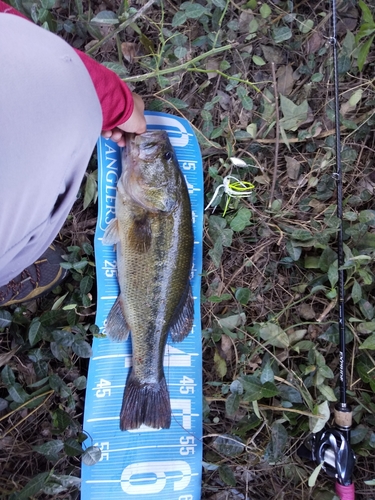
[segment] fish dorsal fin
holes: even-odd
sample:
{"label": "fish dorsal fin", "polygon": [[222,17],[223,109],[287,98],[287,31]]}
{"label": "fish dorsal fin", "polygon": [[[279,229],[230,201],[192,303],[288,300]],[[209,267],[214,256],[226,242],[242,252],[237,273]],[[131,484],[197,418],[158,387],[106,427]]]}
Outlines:
{"label": "fish dorsal fin", "polygon": [[172,323],[170,329],[170,334],[173,342],[180,342],[186,338],[192,328],[194,315],[194,301],[193,297],[190,283],[189,282],[181,302],[182,306],[179,310]]}
{"label": "fish dorsal fin", "polygon": [[120,239],[119,235],[118,220],[117,218],[113,218],[109,223],[106,229],[103,237],[102,242],[105,245],[112,245],[116,244],[119,240]]}
{"label": "fish dorsal fin", "polygon": [[128,231],[128,238],[127,242],[129,246],[139,253],[144,253],[148,251],[151,247],[152,235],[151,225],[149,217],[145,216],[146,217],[138,218],[134,219]]}
{"label": "fish dorsal fin", "polygon": [[107,319],[107,323],[105,328],[107,334],[110,339],[117,342],[121,342],[126,340],[129,334],[130,330],[124,315],[122,305],[121,296],[118,296],[117,300],[112,307]]}

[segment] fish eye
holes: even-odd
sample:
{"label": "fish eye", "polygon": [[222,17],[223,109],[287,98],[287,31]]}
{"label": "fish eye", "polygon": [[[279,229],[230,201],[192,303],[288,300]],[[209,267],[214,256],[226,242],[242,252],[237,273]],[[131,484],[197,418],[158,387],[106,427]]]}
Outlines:
{"label": "fish eye", "polygon": [[172,155],[171,151],[167,151],[164,155],[165,159],[168,160],[172,159]]}

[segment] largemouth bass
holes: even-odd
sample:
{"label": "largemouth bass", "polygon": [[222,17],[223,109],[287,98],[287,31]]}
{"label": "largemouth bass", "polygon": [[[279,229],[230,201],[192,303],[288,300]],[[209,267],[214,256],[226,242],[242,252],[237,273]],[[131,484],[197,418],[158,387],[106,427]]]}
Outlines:
{"label": "largemouth bass", "polygon": [[190,200],[186,184],[167,134],[163,131],[152,131],[129,138],[122,160],[123,172],[118,182],[116,200],[116,216],[107,227],[103,240],[103,244],[116,244],[118,277],[120,294],[107,319],[106,332],[112,339],[123,342],[131,331],[133,363],[126,383],[120,417],[120,430],[138,429],[142,424],[155,428],[169,428],[171,421],[170,399],[163,368],[163,361],[168,331],[173,341],[182,341],[191,330],[193,319],[193,301],[189,277],[192,263],[193,243],[193,232]]}

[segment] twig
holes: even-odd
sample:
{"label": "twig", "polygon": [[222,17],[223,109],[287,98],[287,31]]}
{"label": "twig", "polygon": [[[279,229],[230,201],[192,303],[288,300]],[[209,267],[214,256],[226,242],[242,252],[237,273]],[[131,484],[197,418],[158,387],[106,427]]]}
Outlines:
{"label": "twig", "polygon": [[[251,86],[252,88],[258,92],[261,92],[259,88],[253,83],[248,80],[245,80],[240,78],[225,74],[225,73],[219,70],[213,69],[206,70],[201,68],[189,68],[188,70],[193,72],[208,73],[215,73],[229,80],[231,80]],[[265,96],[263,97],[267,100],[269,99]],[[260,83],[264,83],[266,82],[262,82]]]}
{"label": "twig", "polygon": [[279,132],[280,134],[279,125],[279,114],[278,101],[277,84],[276,80],[275,65],[273,61],[271,65],[272,70],[272,74],[274,89],[275,108],[276,126],[276,137],[274,159],[274,166],[273,177],[270,195],[269,204],[269,208],[271,208],[273,200],[276,182],[277,177],[277,173],[279,150]]}
{"label": "twig", "polygon": [[86,53],[90,54],[96,51],[101,45],[124,29],[126,28],[136,21],[139,17],[143,16],[146,11],[157,1],[155,0],[149,0],[144,6],[139,9],[136,13],[121,24],[113,31],[107,35],[97,43],[88,49]]}
{"label": "twig", "polygon": [[232,49],[236,44],[229,44],[222,47],[213,48],[209,51],[179,65],[161,70],[158,69],[154,71],[141,75],[137,75],[123,79],[128,83],[145,81],[150,78],[171,73],[174,73],[188,68],[198,62],[206,58],[224,51]]}
{"label": "twig", "polygon": [[321,314],[317,319],[317,323],[321,323],[326,317],[332,309],[336,306],[337,302],[337,299],[336,299],[332,301],[331,301]]}
{"label": "twig", "polygon": [[[288,143],[304,143],[310,140],[316,140],[324,138],[335,134],[335,129],[330,129],[317,135],[302,139],[296,137],[288,138]],[[364,120],[363,124],[375,115],[375,111],[370,111],[365,113],[359,117],[352,119],[353,123],[360,124],[359,127],[363,126],[362,125],[361,121]],[[275,144],[278,140],[278,138],[274,139],[260,139],[256,138],[253,142],[264,144]],[[343,132],[349,128],[344,125],[340,126],[340,131]],[[352,130],[347,137],[350,137],[354,132],[358,132],[358,128],[353,132]]]}
{"label": "twig", "polygon": [[0,421],[10,417],[9,416],[18,411],[23,407],[26,406],[32,402],[45,396],[46,396],[45,400],[39,405],[31,411],[24,417],[14,425],[6,431],[0,434],[1,439],[3,438],[20,425],[42,407],[55,391],[51,390],[43,393],[28,400],[12,411],[1,418]]}
{"label": "twig", "polygon": [[[281,407],[262,404],[258,404],[259,408],[265,410],[270,410],[276,412],[290,412],[299,414],[314,418],[323,419],[324,417],[320,415],[316,415],[310,412],[298,409]],[[207,402],[225,402],[226,400],[225,398],[215,397],[205,397]],[[241,401],[240,406],[248,407],[250,404],[249,402]]]}

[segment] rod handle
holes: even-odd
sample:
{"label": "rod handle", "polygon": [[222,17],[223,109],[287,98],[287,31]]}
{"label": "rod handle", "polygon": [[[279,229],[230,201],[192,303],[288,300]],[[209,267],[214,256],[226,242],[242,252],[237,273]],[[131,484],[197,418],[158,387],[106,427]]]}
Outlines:
{"label": "rod handle", "polygon": [[355,488],[353,482],[352,484],[348,486],[344,486],[336,482],[336,487],[335,489],[337,494],[341,500],[355,500]]}
{"label": "rod handle", "polygon": [[344,410],[340,408],[335,407],[334,410],[334,418],[336,426],[340,428],[346,429],[350,429],[352,425],[352,412],[349,408]]}

